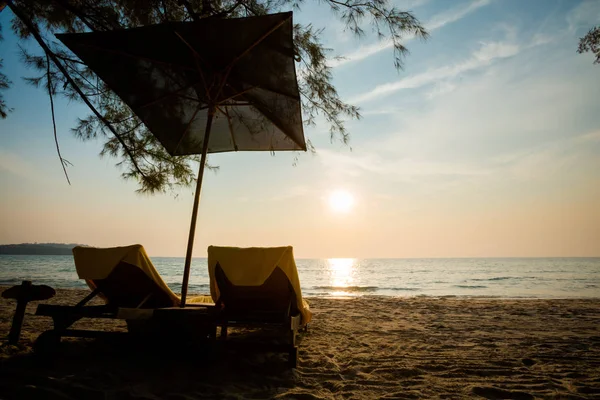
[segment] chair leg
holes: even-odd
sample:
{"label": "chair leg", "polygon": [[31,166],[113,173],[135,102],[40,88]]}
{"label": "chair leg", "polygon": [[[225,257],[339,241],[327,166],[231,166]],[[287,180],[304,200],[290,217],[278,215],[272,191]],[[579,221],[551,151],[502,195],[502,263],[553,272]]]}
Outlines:
{"label": "chair leg", "polygon": [[225,324],[221,326],[221,334],[220,338],[224,340],[225,339],[227,338],[227,325]]}
{"label": "chair leg", "polygon": [[294,346],[290,349],[289,353],[289,357],[288,361],[290,368],[297,368],[298,360],[298,348]]}
{"label": "chair leg", "polygon": [[54,325],[54,329],[57,331],[61,331],[64,330],[68,328],[76,322],[80,320],[83,317],[77,316],[64,316],[62,315],[58,316],[58,315],[52,317]]}
{"label": "chair leg", "polygon": [[288,359],[290,368],[297,368],[298,358],[297,335],[297,330],[292,328],[289,332],[288,336],[288,340],[290,348],[289,353],[289,357]]}

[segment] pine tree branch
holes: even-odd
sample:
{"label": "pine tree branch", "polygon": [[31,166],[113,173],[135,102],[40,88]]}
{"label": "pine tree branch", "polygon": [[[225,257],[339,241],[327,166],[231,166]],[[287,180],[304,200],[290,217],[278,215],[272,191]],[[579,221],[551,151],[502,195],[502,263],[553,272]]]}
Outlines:
{"label": "pine tree branch", "polygon": [[58,156],[65,175],[67,181],[70,186],[71,184],[66,168],[65,162],[66,160],[62,157],[58,140],[57,133],[55,117],[55,112],[54,108],[53,95],[51,79],[50,60],[48,54],[46,54],[47,72],[47,85],[51,108],[51,112],[53,127],[54,137]]}
{"label": "pine tree branch", "polygon": [[217,13],[213,15],[213,17],[220,18],[226,18],[231,14],[241,5],[243,5],[244,1],[245,0],[238,0],[233,6],[225,10],[222,10]]}
{"label": "pine tree branch", "polygon": [[81,12],[70,4],[68,0],[64,1],[65,0],[54,0],[56,1],[66,10],[72,13],[83,22],[83,24],[87,26],[91,31],[95,31],[97,30],[85,16],[81,14]]}
{"label": "pine tree branch", "polygon": [[184,7],[192,19],[197,22],[198,20],[199,22],[200,18],[199,14],[194,11],[192,6],[189,2],[188,0],[180,0],[180,2]]}
{"label": "pine tree branch", "polygon": [[85,63],[79,60],[73,59],[57,53],[54,53],[57,58],[67,62],[76,63],[82,65],[86,65]]}
{"label": "pine tree branch", "polygon": [[68,72],[43,40],[41,36],[31,20],[14,4],[12,0],[7,0],[8,6],[11,10],[27,27],[38,43],[62,73],[67,81],[80,96],[84,102],[91,110],[108,128],[122,145],[129,157],[137,172],[146,178],[146,176],[139,167],[130,150],[120,136],[112,126],[97,110],[87,97],[73,80]]}

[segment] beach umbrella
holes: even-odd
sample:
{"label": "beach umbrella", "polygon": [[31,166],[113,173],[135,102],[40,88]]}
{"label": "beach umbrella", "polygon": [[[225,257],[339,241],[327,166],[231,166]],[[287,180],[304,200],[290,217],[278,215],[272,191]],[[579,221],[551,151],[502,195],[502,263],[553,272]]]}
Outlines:
{"label": "beach umbrella", "polygon": [[261,16],[231,19],[207,18],[194,22],[174,22],[122,30],[56,35],[59,39],[105,82],[134,112],[172,156],[202,154],[196,188],[182,284],[182,307],[185,306],[199,199],[207,153],[235,151],[259,151],[306,150],[294,60],[292,12]]}

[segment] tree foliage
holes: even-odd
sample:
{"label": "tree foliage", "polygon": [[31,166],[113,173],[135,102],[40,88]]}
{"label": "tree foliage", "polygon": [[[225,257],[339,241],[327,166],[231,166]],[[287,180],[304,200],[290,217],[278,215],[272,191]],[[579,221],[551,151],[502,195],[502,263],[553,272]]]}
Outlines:
{"label": "tree foliage", "polygon": [[[190,21],[208,17],[226,18],[262,15],[302,7],[303,0],[52,0],[41,2],[34,0],[10,0],[6,2],[16,15],[10,27],[21,40],[33,38],[45,49],[43,53],[22,52],[22,62],[38,72],[38,76],[27,78],[28,83],[46,89],[50,96],[61,95],[71,100],[85,100],[92,113],[79,119],[72,131],[81,140],[100,139],[104,142],[101,154],[115,157],[123,170],[123,176],[139,181],[139,191],[151,193],[189,185],[194,181],[195,173],[192,161],[199,161],[197,156],[171,157],[137,117],[94,73],[63,46],[51,39],[55,33],[68,32],[102,31],[136,27],[170,21]],[[331,52],[320,40],[321,30],[309,25],[295,24],[294,29],[294,42],[300,71],[299,86],[301,94],[303,115],[306,124],[315,124],[317,117],[322,116],[328,122],[332,141],[338,139],[346,144],[350,138],[345,126],[345,120],[360,118],[359,108],[341,100],[332,82],[332,72],[328,62]],[[365,36],[369,30],[380,38],[393,41],[394,67],[401,68],[403,57],[407,51],[401,41],[406,34],[426,39],[427,33],[419,21],[409,12],[402,11],[390,5],[389,0],[320,0],[322,4],[334,12],[344,24],[347,31],[359,38]],[[0,89],[8,87],[10,82],[6,76],[0,74]],[[5,117],[8,107],[0,96],[0,116]],[[48,57],[61,65],[50,62]]]}
{"label": "tree foliage", "polygon": [[[4,119],[5,118],[6,118],[11,109],[9,109],[3,97],[2,92],[0,92],[0,118]],[[8,79],[6,75],[1,72],[0,73],[0,91],[3,90],[8,89],[12,82]],[[3,62],[2,58],[1,60],[0,58],[0,68],[2,68]]]}
{"label": "tree foliage", "polygon": [[[3,97],[2,90],[8,89],[12,82],[8,78],[8,77],[0,71],[0,119],[6,118],[10,110],[7,105]],[[3,39],[2,34],[2,27],[0,24],[0,43]],[[3,60],[0,57],[0,70],[3,65]],[[2,6],[0,3],[0,11],[2,10]]]}
{"label": "tree foliage", "polygon": [[592,52],[596,57],[594,64],[600,64],[600,26],[591,29],[584,37],[580,38],[578,49],[578,53]]}

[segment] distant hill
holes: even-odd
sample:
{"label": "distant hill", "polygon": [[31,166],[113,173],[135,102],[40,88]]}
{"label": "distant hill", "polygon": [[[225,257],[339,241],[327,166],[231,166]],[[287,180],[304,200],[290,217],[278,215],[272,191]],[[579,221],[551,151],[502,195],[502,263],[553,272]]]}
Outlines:
{"label": "distant hill", "polygon": [[50,243],[24,243],[22,244],[16,244],[0,245],[0,254],[11,255],[72,255],[72,248],[76,246],[81,246],[78,244]]}

